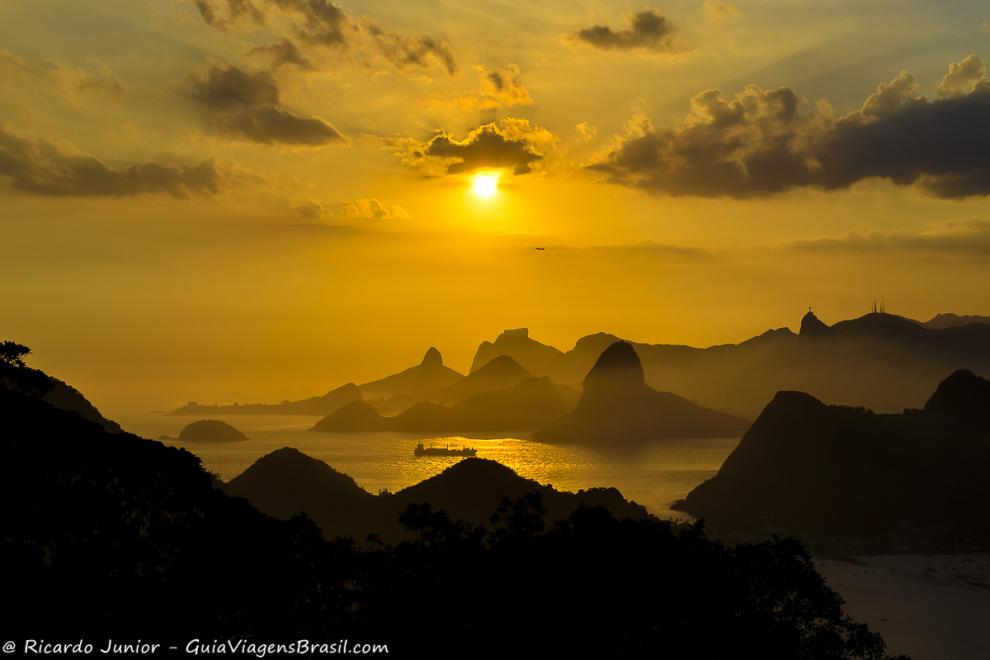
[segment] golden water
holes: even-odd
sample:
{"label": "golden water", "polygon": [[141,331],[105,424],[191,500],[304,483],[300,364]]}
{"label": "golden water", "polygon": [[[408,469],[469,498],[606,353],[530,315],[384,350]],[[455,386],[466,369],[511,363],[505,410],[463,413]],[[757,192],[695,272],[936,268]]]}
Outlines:
{"label": "golden water", "polygon": [[[683,497],[695,486],[714,474],[738,442],[738,438],[668,440],[655,443],[634,454],[626,455],[603,454],[586,448],[547,445],[516,437],[478,439],[457,437],[425,439],[417,435],[389,433],[327,434],[308,431],[318,418],[301,416],[221,415],[220,419],[233,425],[250,437],[250,441],[238,443],[184,445],[199,457],[207,469],[228,480],[239,474],[261,456],[282,447],[293,447],[351,476],[367,491],[376,492],[384,488],[394,491],[414,484],[438,473],[460,459],[436,457],[415,457],[412,450],[418,442],[475,447],[479,457],[499,461],[523,476],[568,492],[598,486],[615,486],[627,498],[642,504],[658,516],[684,518],[684,514],[670,510],[671,503]],[[184,426],[198,418],[149,414],[118,419],[126,430],[146,437],[177,436]]]}

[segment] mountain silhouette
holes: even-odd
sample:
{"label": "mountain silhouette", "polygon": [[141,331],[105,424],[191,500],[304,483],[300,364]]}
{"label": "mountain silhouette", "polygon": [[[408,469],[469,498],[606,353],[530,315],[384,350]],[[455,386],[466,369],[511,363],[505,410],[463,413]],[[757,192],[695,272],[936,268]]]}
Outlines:
{"label": "mountain silhouette", "polygon": [[396,396],[421,396],[452,385],[464,376],[460,373],[444,365],[440,352],[434,347],[430,347],[419,364],[393,375],[374,381],[360,385],[360,389],[365,398],[373,399],[377,398],[386,399]]}
{"label": "mountain silhouette", "polygon": [[430,402],[419,402],[394,417],[381,416],[369,402],[353,402],[321,420],[313,427],[313,431],[340,432],[394,431],[419,433],[452,434],[483,433],[501,431],[535,430],[554,420],[572,407],[569,402],[574,394],[567,388],[560,388],[547,378],[530,378],[506,389],[482,392],[468,397],[450,407]]}
{"label": "mountain silhouette", "polygon": [[221,443],[245,441],[250,439],[240,431],[231,425],[222,421],[209,419],[196,421],[185,426],[181,431],[178,440],[182,442],[195,443]]}
{"label": "mountain silhouette", "polygon": [[959,315],[952,313],[940,313],[935,316],[923,324],[926,328],[933,329],[943,329],[953,327],[958,327],[976,323],[990,325],[990,316],[972,315]]}
{"label": "mountain silhouette", "polygon": [[364,490],[350,477],[333,469],[324,462],[306,455],[296,449],[285,447],[261,457],[244,471],[222,487],[229,495],[246,498],[258,510],[278,518],[287,520],[303,512],[318,523],[328,536],[344,536],[363,538],[380,522],[372,508],[374,496]]}
{"label": "mountain silhouette", "polygon": [[990,483],[985,474],[990,461],[990,382],[963,370],[945,379],[922,410],[909,410],[899,414],[877,414],[865,408],[830,406],[803,392],[781,392],[769,403],[715,476],[694,489],[678,506],[718,528],[761,532],[784,530],[820,545],[847,551],[935,551],[956,552],[990,548],[990,531],[984,523],[990,516]]}
{"label": "mountain silhouette", "polygon": [[940,418],[946,423],[954,423],[977,431],[990,432],[990,381],[979,377],[967,370],[959,370],[951,375],[939,385],[924,407],[924,412],[931,416]]}
{"label": "mountain silhouette", "polygon": [[[556,494],[491,462],[463,461],[439,476],[392,496],[363,495],[349,479],[293,451],[284,449],[261,461],[236,486],[288,521],[261,513],[242,498],[225,494],[191,453],[125,433],[108,433],[103,427],[7,383],[0,390],[0,519],[4,520],[0,573],[6,603],[4,629],[36,639],[151,639],[184,644],[186,640],[368,640],[406,657],[462,658],[469,647],[473,658],[511,657],[522,646],[534,657],[636,657],[661,652],[672,657],[757,657],[777,659],[804,657],[824,638],[830,659],[883,658],[883,639],[843,614],[840,597],[825,584],[802,545],[788,538],[729,548],[708,538],[700,527],[676,525],[647,516],[612,490]],[[402,543],[330,541],[302,511],[332,512],[349,498],[336,512],[349,515],[369,502],[392,514],[406,502],[434,500],[437,507],[484,521],[480,526],[454,520],[429,504],[410,504],[390,524]],[[550,511],[573,510],[568,517],[549,523]],[[618,519],[596,502],[620,506]],[[540,487],[515,500],[501,496]],[[506,635],[506,613],[512,613],[512,635]],[[431,634],[442,621],[442,644]],[[482,514],[483,504],[497,501],[494,510]],[[372,516],[360,523],[377,528]]]}
{"label": "mountain silhouette", "polygon": [[503,355],[495,358],[451,385],[430,394],[426,399],[439,403],[457,403],[470,396],[484,392],[508,388],[532,377],[530,373],[511,357]]}
{"label": "mountain silhouette", "polygon": [[625,500],[615,488],[596,488],[573,493],[557,491],[553,488],[519,476],[513,470],[495,461],[473,458],[462,460],[435,476],[397,492],[372,495],[363,490],[349,477],[334,470],[322,461],[309,457],[295,449],[283,448],[261,458],[223,487],[225,492],[246,499],[262,512],[285,520],[302,512],[314,520],[328,538],[346,536],[361,540],[371,533],[387,540],[396,540],[406,537],[398,522],[401,513],[413,504],[429,504],[432,509],[445,512],[452,520],[476,524],[485,524],[504,498],[515,499],[536,492],[546,508],[548,522],[565,519],[581,506],[602,506],[618,518],[643,519],[647,514],[644,507]]}
{"label": "mountain silhouette", "polygon": [[732,436],[744,432],[747,423],[736,417],[701,407],[673,393],[655,391],[646,384],[641,362],[631,344],[619,341],[614,343],[603,352],[584,380],[584,389],[576,408],[533,436],[543,442],[589,444],[604,448],[617,448],[634,445],[643,441],[671,438]]}
{"label": "mountain silhouette", "polygon": [[799,333],[802,336],[809,336],[825,334],[829,331],[829,326],[823,322],[809,309],[801,321]]}
{"label": "mountain silhouette", "polygon": [[[121,428],[117,423],[104,417],[92,403],[76,389],[64,382],[41,371],[27,366],[22,362],[16,363],[0,360],[0,391],[18,392],[23,395],[39,399],[59,409],[77,414],[82,418],[96,423],[109,433],[121,433]],[[23,347],[25,351],[30,352],[27,348]]]}
{"label": "mountain silhouette", "polygon": [[531,373],[545,375],[550,373],[554,364],[563,354],[559,349],[541,343],[529,338],[529,332],[527,328],[522,328],[511,330],[505,330],[492,342],[485,341],[480,344],[472,361],[471,372],[475,372],[497,357],[505,355],[511,357],[524,368]]}
{"label": "mountain silhouette", "polygon": [[347,403],[362,400],[361,390],[354,383],[348,383],[323,395],[292,401],[286,401],[276,404],[261,404],[203,405],[196,402],[191,402],[168,413],[173,415],[234,414],[278,414],[301,415],[328,415]]}
{"label": "mountain silhouette", "polygon": [[[969,369],[982,376],[990,376],[990,325],[980,322],[936,328],[892,314],[874,313],[829,325],[812,313],[802,318],[800,335],[786,328],[772,329],[739,343],[699,348],[688,346],[629,342],[640,357],[647,384],[658,391],[673,391],[701,405],[753,419],[779,390],[798,390],[835,403],[867,406],[878,411],[895,412],[908,408],[920,408],[944,375],[959,369]],[[529,369],[534,376],[549,376],[554,382],[571,385],[579,384],[605,349],[622,338],[606,333],[598,333],[579,338],[574,347],[551,360],[546,370]],[[520,343],[505,341],[499,350],[525,365],[526,353],[514,348]],[[532,339],[527,338],[526,351],[533,352]]]}

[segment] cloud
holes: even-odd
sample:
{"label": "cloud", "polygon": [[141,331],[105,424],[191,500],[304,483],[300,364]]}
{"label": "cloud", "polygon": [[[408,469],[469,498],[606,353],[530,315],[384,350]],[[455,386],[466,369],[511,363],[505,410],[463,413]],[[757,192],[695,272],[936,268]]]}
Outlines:
{"label": "cloud", "polygon": [[641,50],[670,53],[682,50],[674,43],[673,36],[677,30],[670,20],[651,9],[645,9],[635,13],[631,18],[629,28],[617,31],[608,26],[598,25],[576,31],[571,36],[575,41],[603,50]]}
{"label": "cloud", "polygon": [[586,121],[582,121],[575,125],[575,129],[578,133],[579,137],[582,142],[589,142],[597,137],[598,131],[596,127],[592,126]]}
{"label": "cloud", "polygon": [[249,72],[232,65],[212,65],[204,75],[194,76],[191,81],[190,96],[208,111],[210,127],[220,134],[233,138],[268,144],[277,143],[295,145],[318,146],[344,140],[337,129],[321,118],[300,116],[281,107],[279,87],[270,72],[262,71]]}
{"label": "cloud", "polygon": [[296,44],[287,38],[283,38],[275,43],[257,46],[250,51],[250,55],[258,55],[268,57],[272,69],[277,69],[282,66],[293,65],[305,70],[314,69],[313,64],[302,52]]}
{"label": "cloud", "polygon": [[0,50],[0,85],[7,84],[11,86],[14,93],[20,88],[36,91],[40,85],[51,89],[64,99],[77,104],[121,100],[126,94],[126,87],[112,68],[104,63],[92,63],[85,67],[53,60],[27,60],[4,49]]}
{"label": "cloud", "polygon": [[328,208],[318,201],[311,198],[304,198],[296,204],[295,209],[301,216],[314,220],[326,218],[337,221],[348,222],[371,222],[393,220],[407,220],[411,217],[404,208],[398,205],[387,205],[376,199],[372,198],[357,199],[334,206]]}
{"label": "cloud", "polygon": [[532,171],[533,165],[544,158],[541,148],[555,142],[554,136],[547,130],[531,124],[528,120],[510,117],[483,125],[471,131],[462,139],[457,139],[445,131],[440,131],[425,143],[414,140],[407,140],[402,143],[403,151],[401,155],[404,163],[428,176],[436,176],[461,173],[484,169],[509,169],[514,174],[525,174]]}
{"label": "cloud", "polygon": [[793,242],[789,246],[795,249],[809,251],[843,251],[877,253],[886,252],[901,252],[943,254],[951,256],[961,254],[979,257],[985,259],[990,258],[990,220],[968,220],[967,221],[946,223],[942,226],[931,230],[919,232],[888,232],[850,233],[840,238],[826,238]]}
{"label": "cloud", "polygon": [[481,65],[474,67],[478,74],[482,94],[462,96],[457,99],[457,103],[461,108],[488,110],[505,107],[534,105],[533,101],[522,81],[522,75],[518,66],[513,64],[503,68],[486,67]]}
{"label": "cloud", "polygon": [[449,46],[430,37],[409,38],[395,33],[386,31],[376,24],[369,22],[365,26],[366,30],[372,37],[382,55],[390,62],[398,68],[404,68],[410,65],[414,65],[422,67],[428,66],[431,60],[439,61],[452,76],[458,70],[453,52]]}
{"label": "cloud", "polygon": [[958,63],[951,63],[937,90],[939,97],[948,98],[967,95],[978,90],[987,91],[990,85],[987,80],[987,68],[981,59],[974,54],[970,54]]}
{"label": "cloud", "polygon": [[[255,48],[252,52],[268,52],[273,58],[273,66],[285,64],[312,65],[312,58],[299,46],[332,48],[340,52],[346,49],[357,37],[362,36],[388,61],[399,69],[411,66],[425,67],[437,61],[452,75],[457,69],[454,53],[448,44],[429,36],[409,37],[387,30],[371,19],[357,20],[331,0],[193,0],[204,20],[217,29],[226,30],[241,19],[247,19],[257,25],[265,25],[273,29],[287,22],[292,36],[282,35],[278,41],[266,47]],[[270,21],[268,14],[279,14],[279,21]]]}
{"label": "cloud", "polygon": [[189,165],[148,162],[130,163],[114,167],[94,157],[43,139],[26,137],[0,120],[0,178],[8,179],[14,189],[25,193],[53,197],[123,197],[144,194],[165,194],[180,198],[193,194],[216,195],[232,186],[238,174],[222,167],[214,160],[208,158],[197,165]]}
{"label": "cloud", "polygon": [[828,104],[820,102],[809,116],[799,112],[802,101],[791,89],[764,90],[752,84],[730,98],[713,89],[694,96],[689,114],[681,124],[660,131],[642,117],[614,140],[613,145],[589,164],[590,169],[604,173],[611,182],[674,195],[747,197],[764,196],[804,187],[832,190],[846,188],[864,179],[884,178],[898,185],[916,184],[933,195],[950,198],[990,194],[990,95],[982,62],[973,57],[951,66],[943,97],[931,101],[916,95],[916,83],[906,71],[877,87],[860,109],[835,119]]}

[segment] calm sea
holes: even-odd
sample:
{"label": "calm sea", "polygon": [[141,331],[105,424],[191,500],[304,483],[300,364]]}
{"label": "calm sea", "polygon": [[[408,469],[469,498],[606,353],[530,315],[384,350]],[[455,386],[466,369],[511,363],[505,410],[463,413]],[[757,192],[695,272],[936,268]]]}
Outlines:
{"label": "calm sea", "polygon": [[[201,458],[205,467],[226,481],[239,474],[260,457],[282,447],[293,447],[353,477],[363,488],[374,493],[382,489],[399,490],[439,473],[459,458],[414,457],[413,449],[420,440],[427,444],[475,447],[479,457],[497,460],[523,476],[568,492],[598,486],[615,486],[626,497],[645,506],[657,516],[684,519],[689,516],[669,509],[671,504],[685,495],[695,486],[716,473],[726,457],[737,446],[739,438],[665,440],[631,455],[602,454],[586,448],[547,445],[516,437],[472,438],[455,437],[423,439],[417,435],[390,433],[329,434],[308,431],[318,417],[254,415],[223,415],[215,417],[231,424],[249,436],[251,441],[211,445],[193,444],[181,445]],[[148,438],[178,435],[183,426],[201,417],[167,416],[158,413],[115,417],[126,430]]]}

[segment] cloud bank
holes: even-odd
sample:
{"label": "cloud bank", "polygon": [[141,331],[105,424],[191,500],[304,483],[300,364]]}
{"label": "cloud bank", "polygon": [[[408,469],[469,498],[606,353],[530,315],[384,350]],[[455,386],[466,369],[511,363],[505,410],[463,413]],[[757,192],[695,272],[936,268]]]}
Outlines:
{"label": "cloud bank", "polygon": [[[437,61],[452,75],[457,71],[456,59],[449,45],[431,36],[409,37],[387,30],[369,18],[356,19],[331,0],[193,0],[205,22],[220,30],[226,31],[239,21],[246,20],[260,26],[272,26],[288,23],[291,36],[283,35],[274,44],[254,49],[254,53],[269,54],[273,67],[290,64],[308,68],[312,66],[312,58],[308,51],[314,48],[331,48],[343,52],[355,39],[362,36],[389,62],[397,68],[426,67]],[[277,15],[278,20],[272,22],[271,17]]]}
{"label": "cloud bank", "polygon": [[294,114],[281,106],[279,87],[270,73],[265,71],[249,72],[232,65],[212,65],[205,74],[192,77],[189,96],[202,106],[208,113],[208,126],[217,133],[237,139],[267,144],[276,143],[303,146],[320,146],[344,140],[342,134],[331,124],[320,118]]}
{"label": "cloud bank", "polygon": [[914,78],[907,71],[879,85],[858,110],[835,119],[828,105],[820,102],[811,115],[800,114],[801,99],[790,89],[764,90],[752,84],[731,97],[712,89],[694,96],[689,113],[681,124],[661,131],[642,117],[589,167],[603,173],[611,182],[666,194],[741,198],[771,195],[806,186],[826,190],[844,189],[866,179],[882,178],[901,186],[915,184],[935,196],[951,198],[990,194],[990,86],[983,62],[973,55],[951,66],[932,101],[918,94]]}
{"label": "cloud bank", "polygon": [[24,193],[52,197],[125,197],[143,194],[165,194],[180,198],[193,194],[214,195],[231,187],[233,174],[211,158],[193,166],[152,162],[130,163],[114,167],[95,157],[72,150],[43,139],[24,136],[0,120],[0,178],[9,180],[13,188]]}

